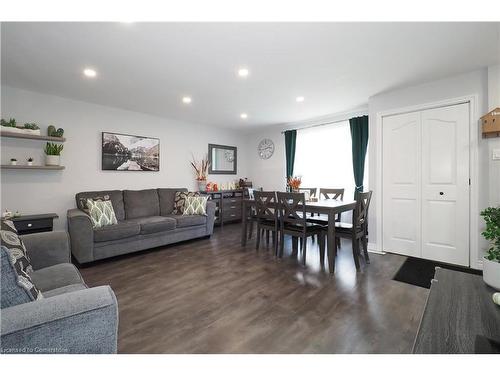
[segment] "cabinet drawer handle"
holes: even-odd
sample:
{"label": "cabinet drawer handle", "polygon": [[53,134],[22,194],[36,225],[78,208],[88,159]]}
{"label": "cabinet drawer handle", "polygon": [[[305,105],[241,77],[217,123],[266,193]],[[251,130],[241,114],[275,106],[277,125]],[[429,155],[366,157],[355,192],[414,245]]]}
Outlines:
{"label": "cabinet drawer handle", "polygon": [[231,214],[231,217],[237,216],[235,214]]}
{"label": "cabinet drawer handle", "polygon": [[236,206],[232,206],[229,208],[234,209],[236,208]]}
{"label": "cabinet drawer handle", "polygon": [[32,223],[28,223],[27,226],[28,227],[32,227]]}

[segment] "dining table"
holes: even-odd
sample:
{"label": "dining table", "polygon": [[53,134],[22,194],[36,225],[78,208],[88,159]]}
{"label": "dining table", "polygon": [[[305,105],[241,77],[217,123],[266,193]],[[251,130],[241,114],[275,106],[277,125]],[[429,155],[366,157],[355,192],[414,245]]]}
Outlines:
{"label": "dining table", "polygon": [[[307,201],[304,203],[306,213],[327,215],[328,219],[327,232],[327,247],[329,270],[330,274],[335,272],[336,243],[335,238],[335,227],[336,215],[343,212],[355,210],[356,200],[324,199],[319,199],[315,201]],[[241,235],[241,244],[244,248],[246,241],[248,210],[256,206],[256,200],[247,198],[243,200],[242,224]],[[297,209],[302,209],[303,205],[299,205]]]}

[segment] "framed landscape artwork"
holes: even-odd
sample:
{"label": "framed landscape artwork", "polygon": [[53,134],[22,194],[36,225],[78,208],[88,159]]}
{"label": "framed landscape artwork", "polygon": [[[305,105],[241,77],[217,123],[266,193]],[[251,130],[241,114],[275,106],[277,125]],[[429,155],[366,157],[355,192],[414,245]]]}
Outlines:
{"label": "framed landscape artwork", "polygon": [[102,132],[102,170],[129,171],[159,171],[159,162],[160,142],[158,138],[154,138],[116,133]]}

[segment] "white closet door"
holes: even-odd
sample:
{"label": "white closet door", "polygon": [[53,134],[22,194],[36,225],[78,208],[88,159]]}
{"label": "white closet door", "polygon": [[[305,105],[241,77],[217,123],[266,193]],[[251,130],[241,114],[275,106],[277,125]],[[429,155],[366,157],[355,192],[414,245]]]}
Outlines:
{"label": "white closet door", "polygon": [[422,257],[428,259],[461,265],[469,267],[469,103],[445,107],[423,111],[421,115],[422,125]]}
{"label": "white closet door", "polygon": [[384,117],[383,124],[383,246],[385,251],[411,256],[419,257],[421,253],[421,180],[420,176],[421,164],[421,127],[420,112]]}

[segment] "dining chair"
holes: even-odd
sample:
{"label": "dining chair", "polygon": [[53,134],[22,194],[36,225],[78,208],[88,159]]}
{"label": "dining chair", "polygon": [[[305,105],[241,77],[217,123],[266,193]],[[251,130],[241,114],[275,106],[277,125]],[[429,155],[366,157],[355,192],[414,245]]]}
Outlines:
{"label": "dining chair", "polygon": [[[252,206],[248,212],[243,214],[247,214],[247,220],[249,224],[248,227],[248,239],[252,238],[254,228],[254,224],[257,220],[256,212],[256,208]],[[253,200],[255,199],[254,192],[257,191],[263,191],[263,190],[262,186],[261,188],[245,188],[244,191],[244,198]]]}
{"label": "dining chair", "polygon": [[336,238],[346,238],[352,240],[352,244],[353,256],[356,268],[356,270],[360,268],[359,258],[360,254],[360,249],[359,242],[362,241],[363,250],[365,261],[368,265],[370,262],[367,249],[368,211],[372,195],[372,191],[368,192],[358,193],[356,195],[356,205],[354,210],[352,223],[338,222],[335,223],[335,234]]}
{"label": "dining chair", "polygon": [[312,188],[300,187],[298,190],[298,192],[303,193],[308,193],[309,195],[309,197],[316,197],[317,193],[317,188]]}
{"label": "dining chair", "polygon": [[307,237],[318,234],[320,250],[324,255],[325,247],[325,233],[322,225],[311,223],[307,221],[306,214],[306,202],[304,193],[293,193],[277,192],[277,196],[279,208],[280,232],[280,249],[279,256],[282,257],[284,250],[284,235],[290,235],[294,238],[300,238],[303,257],[303,264],[305,267],[306,261]]}
{"label": "dining chair", "polygon": [[[345,188],[320,188],[319,193],[319,199],[338,199],[343,200]],[[314,223],[324,225],[328,225],[328,216],[323,214],[316,217],[309,219],[309,221]],[[336,223],[341,221],[341,213],[338,213],[335,219]],[[336,239],[336,248],[340,248],[341,244],[340,239]]]}
{"label": "dining chair", "polygon": [[259,250],[260,245],[260,241],[264,231],[266,231],[266,242],[268,245],[268,233],[272,231],[272,238],[274,247],[275,255],[278,255],[278,237],[279,225],[278,210],[276,206],[277,202],[276,192],[253,191],[256,211],[257,233],[256,246],[256,250]]}

